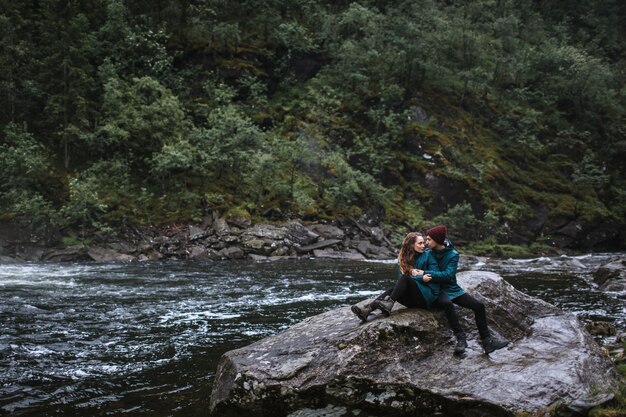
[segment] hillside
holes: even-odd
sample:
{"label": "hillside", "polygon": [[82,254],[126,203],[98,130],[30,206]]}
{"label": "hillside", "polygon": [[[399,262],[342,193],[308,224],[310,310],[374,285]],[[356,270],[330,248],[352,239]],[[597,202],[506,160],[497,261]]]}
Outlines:
{"label": "hillside", "polygon": [[0,98],[0,220],[22,223],[39,235],[114,235],[130,225],[161,225],[200,220],[210,212],[247,217],[255,221],[294,218],[317,221],[350,218],[376,225],[422,228],[445,221],[461,243],[488,238],[491,243],[541,243],[573,249],[613,250],[626,248],[625,44],[626,6],[617,0],[546,3],[531,1],[369,1],[275,0],[227,2],[222,0],[148,1],[97,0],[69,2],[54,0],[12,2],[0,0]]}

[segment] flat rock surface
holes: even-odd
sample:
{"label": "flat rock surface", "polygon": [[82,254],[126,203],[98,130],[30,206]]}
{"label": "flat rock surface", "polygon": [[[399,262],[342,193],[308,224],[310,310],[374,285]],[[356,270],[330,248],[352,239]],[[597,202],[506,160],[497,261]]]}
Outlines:
{"label": "flat rock surface", "polygon": [[461,286],[486,304],[491,330],[513,341],[507,348],[485,355],[476,334],[472,313],[462,309],[462,324],[469,334],[469,348],[463,357],[452,355],[454,339],[442,312],[403,308],[397,304],[389,318],[374,313],[364,325],[345,307],[308,318],[283,332],[242,348],[225,353],[218,366],[210,406],[213,416],[327,416],[360,415],[393,416],[416,415],[471,416],[513,416],[520,413],[534,413],[538,415],[576,415],[611,399],[618,385],[618,376],[612,364],[576,317],[538,299],[530,297],[516,290],[498,275],[490,272],[470,271],[458,275]]}

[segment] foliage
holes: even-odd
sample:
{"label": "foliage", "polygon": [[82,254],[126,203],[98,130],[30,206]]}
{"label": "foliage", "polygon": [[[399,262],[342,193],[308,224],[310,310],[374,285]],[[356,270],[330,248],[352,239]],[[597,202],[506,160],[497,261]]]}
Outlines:
{"label": "foliage", "polygon": [[[535,207],[547,207],[549,219],[619,222],[624,216],[624,119],[626,105],[623,68],[624,44],[622,5],[615,0],[558,3],[481,0],[472,2],[388,1],[335,2],[278,0],[253,2],[191,1],[132,2],[123,0],[12,2],[0,0],[0,95],[5,105],[0,110],[0,208],[4,217],[30,219],[37,224],[107,230],[129,222],[145,223],[184,220],[214,210],[244,209],[252,216],[276,215],[305,217],[374,216],[380,221],[420,225],[433,220],[431,213],[446,212],[435,220],[447,223],[465,239],[501,238],[505,225],[520,225],[534,215]],[[466,184],[465,204],[434,208],[438,180],[443,178]]]}

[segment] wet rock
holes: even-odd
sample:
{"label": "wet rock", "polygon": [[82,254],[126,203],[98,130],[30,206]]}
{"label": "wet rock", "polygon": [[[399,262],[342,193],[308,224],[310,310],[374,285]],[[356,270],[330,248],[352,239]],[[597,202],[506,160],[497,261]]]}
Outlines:
{"label": "wet rock", "polygon": [[192,241],[198,240],[207,237],[209,233],[204,229],[194,225],[190,225],[189,228],[189,240]]}
{"label": "wet rock", "polygon": [[214,249],[201,246],[195,246],[190,249],[189,259],[201,261],[212,260],[218,260],[221,258],[217,251],[214,250]]}
{"label": "wet rock", "polygon": [[283,332],[245,347],[225,353],[219,362],[210,404],[212,414],[218,416],[240,416],[263,415],[271,416],[320,415],[329,407],[347,415],[405,416],[410,415],[482,416],[547,415],[569,416],[586,413],[588,409],[611,399],[618,386],[618,376],[612,364],[576,317],[562,312],[552,305],[519,292],[493,272],[469,271],[458,274],[460,284],[486,304],[491,330],[511,339],[512,345],[485,356],[475,333],[471,314],[463,308],[463,323],[467,330],[471,329],[467,354],[462,359],[453,355],[453,337],[442,312],[396,307],[389,318],[377,315],[362,325],[347,306],[308,318]]}
{"label": "wet rock", "polygon": [[289,247],[285,246],[278,246],[271,254],[271,256],[276,257],[282,257],[287,255],[291,252],[290,251]]}
{"label": "wet rock", "polygon": [[225,236],[230,234],[230,228],[225,219],[221,218],[217,218],[219,219],[216,219],[213,225],[213,229],[218,236]]}
{"label": "wet rock", "polygon": [[336,245],[342,242],[341,240],[337,239],[330,239],[326,240],[323,240],[313,244],[297,248],[297,251],[301,253],[305,253],[313,251],[317,249],[321,249]]}
{"label": "wet rock", "polygon": [[44,254],[43,260],[47,261],[56,262],[67,262],[85,260],[91,260],[87,253],[87,248],[83,246],[72,246],[62,249],[54,249]]}
{"label": "wet rock", "polygon": [[245,247],[254,250],[258,250],[256,251],[262,250],[265,245],[265,240],[259,239],[251,239],[243,242]]}
{"label": "wet rock", "polygon": [[45,252],[45,248],[39,246],[29,245],[25,245],[21,247],[19,251],[18,256],[26,261],[38,262],[42,260],[44,256]]}
{"label": "wet rock", "polygon": [[602,290],[607,291],[616,292],[624,294],[626,293],[626,258],[622,258],[604,265],[594,272],[593,277],[595,283],[599,285]]}
{"label": "wet rock", "polygon": [[113,250],[100,247],[91,247],[87,252],[89,256],[93,261],[101,263],[116,262],[122,262],[122,263],[134,261],[135,257],[126,254],[122,254],[117,252]]}
{"label": "wet rock", "polygon": [[227,247],[217,252],[220,257],[224,259],[242,259],[246,256],[245,255],[244,251],[240,248],[235,246],[231,247]]}
{"label": "wet rock", "polygon": [[136,252],[138,249],[138,247],[134,247],[130,243],[124,242],[112,242],[108,244],[108,247],[118,252],[126,253],[130,254]]}
{"label": "wet rock", "polygon": [[244,217],[231,217],[227,219],[228,223],[241,229],[245,229],[251,227],[252,223],[251,219]]}
{"label": "wet rock", "polygon": [[244,232],[244,235],[250,235],[259,238],[283,241],[288,235],[288,231],[286,227],[271,224],[263,223],[259,223]]}
{"label": "wet rock", "polygon": [[370,242],[365,240],[361,240],[356,242],[356,249],[363,255],[368,258],[377,259],[388,259],[393,257],[393,255],[389,249],[385,247],[371,244]]}
{"label": "wet rock", "polygon": [[328,250],[314,250],[313,253],[316,258],[340,259],[349,260],[362,260],[367,259],[363,255],[353,250],[344,251]]}
{"label": "wet rock", "polygon": [[320,236],[306,228],[303,224],[298,221],[291,221],[284,224],[289,233],[289,240],[298,244],[302,246],[310,245],[318,240],[319,237]]}
{"label": "wet rock", "polygon": [[4,255],[0,255],[0,264],[10,264],[17,263],[20,262],[16,259],[12,257]]}
{"label": "wet rock", "polygon": [[322,238],[327,240],[332,239],[337,239],[342,240],[345,236],[345,232],[341,229],[337,227],[332,225],[322,224],[317,223],[308,226],[308,229]]}

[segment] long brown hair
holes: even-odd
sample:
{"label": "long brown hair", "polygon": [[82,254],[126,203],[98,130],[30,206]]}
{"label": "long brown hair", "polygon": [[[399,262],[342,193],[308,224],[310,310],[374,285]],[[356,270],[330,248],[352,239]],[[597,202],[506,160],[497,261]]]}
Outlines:
{"label": "long brown hair", "polygon": [[402,274],[409,274],[411,269],[414,267],[416,254],[414,247],[417,238],[423,235],[418,232],[409,232],[405,237],[402,244],[398,258],[399,263]]}

